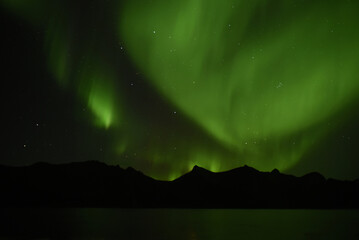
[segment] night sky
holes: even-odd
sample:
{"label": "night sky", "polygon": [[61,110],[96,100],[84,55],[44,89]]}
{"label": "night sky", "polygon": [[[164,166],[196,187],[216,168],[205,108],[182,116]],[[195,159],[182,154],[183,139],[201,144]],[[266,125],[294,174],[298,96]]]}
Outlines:
{"label": "night sky", "polygon": [[347,0],[340,1],[280,0],[225,1],[207,0],[133,0],[129,1],[103,0],[0,0],[1,48],[1,90],[3,141],[4,154],[0,159],[0,164],[13,165],[27,165],[40,161],[55,163],[94,160],[124,167],[131,166],[157,179],[174,179],[198,165],[213,171],[223,171],[247,164],[265,172],[276,168],[283,172],[299,176],[316,170],[326,177],[351,180],[359,177],[359,2]]}

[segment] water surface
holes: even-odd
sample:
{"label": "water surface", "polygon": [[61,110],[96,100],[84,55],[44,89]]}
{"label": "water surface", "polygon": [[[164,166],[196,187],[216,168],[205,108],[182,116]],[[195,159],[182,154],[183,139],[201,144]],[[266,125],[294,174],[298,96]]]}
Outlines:
{"label": "water surface", "polygon": [[189,209],[185,210],[175,209],[56,209],[35,208],[31,209],[3,209],[1,215],[2,224],[0,238],[5,239],[16,237],[39,239],[143,239],[186,239],[190,240],[233,239],[359,239],[359,210],[253,210],[231,209]]}

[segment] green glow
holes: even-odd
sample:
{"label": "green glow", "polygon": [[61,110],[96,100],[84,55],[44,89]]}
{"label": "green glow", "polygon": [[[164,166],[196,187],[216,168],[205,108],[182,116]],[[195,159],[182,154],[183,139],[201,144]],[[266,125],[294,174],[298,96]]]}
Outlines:
{"label": "green glow", "polygon": [[[59,85],[65,88],[71,88],[71,90],[77,92],[81,100],[88,103],[88,106],[94,114],[95,118],[93,121],[96,126],[108,128],[113,124],[114,120],[118,120],[118,115],[115,119],[115,91],[116,87],[114,79],[113,70],[101,63],[102,59],[93,52],[97,43],[97,36],[93,37],[76,49],[76,51],[83,51],[82,55],[87,57],[82,57],[81,61],[73,61],[73,42],[70,33],[72,29],[67,16],[63,10],[65,5],[58,1],[54,1],[50,4],[46,4],[46,1],[40,0],[29,1],[19,0],[3,0],[1,3],[6,7],[23,17],[38,28],[43,28],[45,32],[45,48],[48,58],[48,65]],[[56,14],[50,14],[53,10]]]}
{"label": "green glow", "polygon": [[70,57],[70,49],[68,37],[64,30],[65,26],[53,20],[49,25],[48,23],[46,38],[45,37],[46,47],[46,51],[48,54],[48,58],[49,68],[56,78],[56,79],[61,86],[65,87],[69,84],[70,62],[71,62]]}
{"label": "green glow", "polygon": [[56,8],[56,2],[55,4],[52,0],[52,4],[48,4],[49,2],[45,0],[0,0],[0,4],[4,6],[12,11],[16,14],[27,19],[28,20],[33,24],[41,24],[43,18],[47,11],[49,11],[52,7]]}
{"label": "green glow", "polygon": [[105,130],[110,137],[105,148],[111,158],[105,160],[125,167],[131,166],[159,179],[174,179],[198,165],[213,171],[221,171],[247,164],[265,172],[276,168],[283,172],[294,166],[311,150],[326,137],[334,127],[328,124],[334,119],[339,119],[337,114],[352,103],[359,92],[359,71],[357,66],[359,61],[359,1],[261,0],[228,0],[224,1],[208,0],[153,0],[109,1],[105,4],[100,0],[91,1],[91,6],[81,6],[70,1],[20,0],[0,0],[1,5],[27,21],[35,29],[44,35],[44,49],[48,67],[60,87],[76,95],[80,103],[79,116],[88,118],[95,128]]}
{"label": "green glow", "polygon": [[115,117],[115,102],[116,96],[114,79],[113,75],[109,69],[105,66],[100,64],[95,60],[91,60],[93,58],[89,57],[90,60],[80,66],[80,73],[77,78],[79,95],[84,99],[87,99],[89,108],[90,108],[96,117],[94,121],[95,124],[100,127],[109,128],[114,122],[115,120],[119,121]]}
{"label": "green glow", "polygon": [[[29,1],[25,0],[2,0],[1,4],[7,8],[25,19],[38,28],[43,28],[44,26],[46,30],[45,41],[45,48],[48,58],[49,68],[54,75],[61,86],[67,86],[69,79],[70,52],[69,41],[69,37],[67,31],[65,30],[67,27],[64,20],[60,14],[63,12],[62,5],[54,1],[52,1],[50,5],[49,2],[44,0],[33,0]],[[55,8],[57,13],[49,17],[48,14],[54,10]]]}
{"label": "green glow", "polygon": [[359,35],[358,31],[359,19],[356,8],[345,2],[328,1],[325,7],[315,2],[301,6],[300,1],[267,1],[263,0],[251,1],[222,1],[208,0],[164,1],[159,0],[149,3],[129,2],[119,15],[119,30],[133,59],[142,70],[146,72],[152,84],[158,88],[160,92],[222,143],[253,160],[253,166],[261,169],[269,167],[284,170],[294,165],[323,133],[323,128],[301,137],[299,146],[288,150],[267,148],[278,146],[288,149],[289,136],[298,134],[319,124],[325,125],[326,120],[348,103],[359,93],[359,87],[357,63],[359,59]]}
{"label": "green glow", "polygon": [[103,82],[102,81],[98,81],[94,80],[94,85],[91,90],[89,96],[89,105],[90,107],[98,118],[99,120],[99,124],[102,125],[107,128],[111,125],[112,120],[112,111],[113,107],[111,97],[108,91],[109,89],[105,87],[105,88],[99,84]]}

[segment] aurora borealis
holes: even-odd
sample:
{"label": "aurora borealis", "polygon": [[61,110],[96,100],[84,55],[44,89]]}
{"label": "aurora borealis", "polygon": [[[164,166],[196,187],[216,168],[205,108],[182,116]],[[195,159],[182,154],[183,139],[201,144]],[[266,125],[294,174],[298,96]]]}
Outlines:
{"label": "aurora borealis", "polygon": [[[29,164],[38,161],[62,162],[94,159],[123,166],[131,166],[159,179],[172,179],[186,172],[196,164],[214,171],[221,171],[247,164],[265,172],[277,168],[281,171],[296,174],[318,171],[329,177],[351,179],[359,176],[358,126],[359,61],[359,3],[351,1],[267,0],[241,1],[188,0],[182,1],[144,0],[122,1],[49,1],[1,0],[4,30],[8,38],[2,46],[6,63],[3,71],[6,81],[19,81],[24,90],[12,90],[4,95],[5,116],[11,116],[11,129],[15,129],[8,156],[3,163],[16,165]],[[19,88],[18,84],[7,82],[6,88]],[[19,73],[9,70],[9,66],[19,69]]]}

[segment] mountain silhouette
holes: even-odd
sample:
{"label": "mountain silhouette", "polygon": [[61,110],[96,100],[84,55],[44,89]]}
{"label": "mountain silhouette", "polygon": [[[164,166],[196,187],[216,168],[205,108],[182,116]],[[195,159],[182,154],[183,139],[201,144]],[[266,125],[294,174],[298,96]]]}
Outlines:
{"label": "mountain silhouette", "polygon": [[299,177],[283,174],[276,169],[270,172],[262,172],[248,166],[239,167],[228,171],[215,173],[195,165],[191,171],[172,181],[159,181],[147,176],[131,167],[124,169],[118,166],[111,166],[95,161],[77,163],[61,164],[37,163],[30,166],[20,167],[0,166],[0,204],[4,207],[110,207],[133,208],[285,208],[316,208],[320,209],[347,208],[359,208],[359,180],[351,181],[343,181],[332,179],[326,179],[320,174],[315,172]]}

